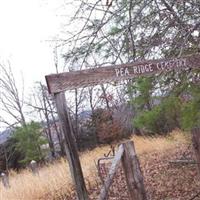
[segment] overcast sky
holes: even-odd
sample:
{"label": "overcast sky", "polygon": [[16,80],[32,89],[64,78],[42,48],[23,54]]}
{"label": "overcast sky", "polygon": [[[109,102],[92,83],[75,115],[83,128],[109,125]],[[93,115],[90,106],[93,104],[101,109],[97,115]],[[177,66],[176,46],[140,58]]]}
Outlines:
{"label": "overcast sky", "polygon": [[[27,100],[31,92],[34,85],[34,82],[39,81],[45,82],[44,76],[56,72],[55,67],[53,50],[56,44],[57,43],[51,41],[61,36],[61,32],[64,33],[63,24],[67,24],[68,19],[72,14],[72,4],[68,4],[70,0],[0,0],[0,62],[5,64],[8,60],[11,64],[17,84],[18,89],[22,88],[22,81],[21,74],[23,74],[25,93],[25,100]],[[10,117],[5,114],[0,113],[7,119]],[[5,128],[0,122],[0,130]]]}
{"label": "overcast sky", "polygon": [[44,80],[44,76],[55,71],[53,53],[54,42],[47,41],[57,36],[61,30],[61,22],[65,20],[60,15],[61,11],[64,0],[1,0],[0,3],[0,61],[4,61],[9,60],[18,80],[20,78],[19,74],[22,72],[25,80],[25,84],[29,87],[31,87],[35,81]]}

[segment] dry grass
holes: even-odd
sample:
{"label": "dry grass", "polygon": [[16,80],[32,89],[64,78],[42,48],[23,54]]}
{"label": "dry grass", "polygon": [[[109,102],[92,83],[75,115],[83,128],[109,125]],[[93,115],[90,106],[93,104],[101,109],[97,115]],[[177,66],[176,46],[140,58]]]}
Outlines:
{"label": "dry grass", "polygon": [[[62,159],[61,160],[56,162],[56,163],[45,166],[40,169],[39,176],[35,176],[27,169],[22,171],[18,173],[11,171],[10,174],[10,181],[11,189],[4,189],[2,185],[0,185],[0,200],[25,200],[48,199],[53,199],[62,195],[70,193],[72,189],[72,181],[70,175],[68,164]],[[179,144],[186,143],[190,141],[188,137],[179,131],[174,131],[167,137],[143,137],[135,136],[131,138],[135,142],[136,150],[139,155],[145,154],[156,151],[163,152],[169,149],[174,147]],[[84,175],[87,183],[93,185],[97,180],[97,172],[96,168],[95,161],[109,151],[110,147],[108,146],[101,146],[103,147],[98,147],[91,151],[87,151],[81,154],[80,157]]]}

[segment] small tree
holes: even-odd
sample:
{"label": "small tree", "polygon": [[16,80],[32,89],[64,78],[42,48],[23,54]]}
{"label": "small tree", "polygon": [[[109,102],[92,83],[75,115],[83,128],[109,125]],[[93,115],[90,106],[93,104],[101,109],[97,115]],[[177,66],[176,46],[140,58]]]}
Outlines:
{"label": "small tree", "polygon": [[134,84],[130,85],[129,85],[128,89],[128,93],[134,93],[135,95],[135,96],[132,100],[131,98],[131,103],[135,106],[137,113],[142,112],[140,111],[146,110],[150,111],[152,108],[153,107],[152,102],[153,96],[152,98],[152,93],[153,93],[155,89],[154,88],[154,77],[140,77],[138,78],[137,78]]}
{"label": "small tree", "polygon": [[41,128],[40,124],[32,121],[32,122],[17,128],[13,136],[14,141],[15,139],[15,143],[14,145],[17,151],[19,151],[22,155],[23,153],[23,159],[19,161],[24,164],[28,163],[32,160],[39,161],[43,159],[44,158],[44,154],[42,150],[41,151],[41,146],[47,143],[46,139],[42,136],[41,132]]}
{"label": "small tree", "polygon": [[96,131],[96,135],[99,143],[109,143],[115,140],[117,140],[123,137],[123,128],[119,122],[115,119],[113,119],[112,111],[110,111],[103,109],[99,108],[95,110],[95,111],[92,115],[92,121]]}

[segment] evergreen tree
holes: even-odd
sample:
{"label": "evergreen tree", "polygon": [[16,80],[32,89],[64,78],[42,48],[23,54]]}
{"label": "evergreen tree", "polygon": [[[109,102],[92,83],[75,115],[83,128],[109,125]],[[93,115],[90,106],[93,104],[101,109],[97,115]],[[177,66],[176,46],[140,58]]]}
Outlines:
{"label": "evergreen tree", "polygon": [[14,145],[16,150],[22,154],[23,155],[23,159],[19,161],[23,164],[29,163],[32,160],[39,161],[43,159],[44,158],[44,154],[42,150],[41,149],[41,145],[43,145],[47,143],[46,139],[42,136],[41,132],[42,130],[40,124],[32,121],[33,122],[27,123],[27,124],[17,128],[13,136],[13,140],[15,140],[15,144]]}

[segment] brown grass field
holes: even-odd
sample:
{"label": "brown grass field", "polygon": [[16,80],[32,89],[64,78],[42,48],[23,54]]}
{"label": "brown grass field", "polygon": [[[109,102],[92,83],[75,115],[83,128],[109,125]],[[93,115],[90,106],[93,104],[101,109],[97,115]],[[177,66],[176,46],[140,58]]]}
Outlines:
{"label": "brown grass field", "polygon": [[[0,200],[18,200],[57,199],[74,199],[69,195],[74,193],[73,187],[67,162],[63,159],[60,160],[55,162],[55,163],[44,166],[39,169],[39,176],[35,176],[27,169],[21,171],[17,173],[14,171],[10,171],[10,182],[11,188],[6,190],[0,183]],[[136,151],[141,161],[142,169],[149,167],[145,161],[146,159],[152,162],[157,159],[158,155],[168,155],[171,150],[175,151],[183,147],[185,148],[190,143],[190,139],[189,134],[185,134],[177,130],[172,132],[169,136],[165,137],[158,136],[156,137],[144,137],[134,136],[129,138],[135,142]],[[97,169],[95,163],[95,161],[109,151],[110,147],[105,145],[104,146],[98,147],[90,151],[86,151],[80,154],[80,157],[84,175],[89,191],[94,186],[100,183],[97,173]],[[94,193],[90,192],[92,193],[90,198],[93,199]],[[152,178],[147,175],[147,180]],[[197,183],[199,187],[200,183]],[[146,176],[146,171],[144,175]]]}

